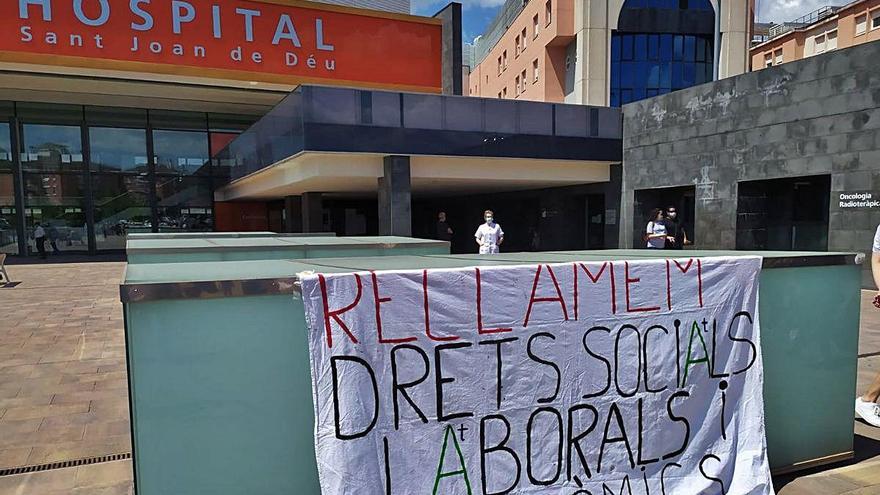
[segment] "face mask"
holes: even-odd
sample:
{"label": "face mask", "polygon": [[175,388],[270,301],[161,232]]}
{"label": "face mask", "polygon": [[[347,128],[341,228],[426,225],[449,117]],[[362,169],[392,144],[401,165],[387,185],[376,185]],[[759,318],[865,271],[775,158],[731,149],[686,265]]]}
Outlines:
{"label": "face mask", "polygon": [[489,216],[488,216],[484,218],[487,223],[491,223],[493,221],[493,217]]}

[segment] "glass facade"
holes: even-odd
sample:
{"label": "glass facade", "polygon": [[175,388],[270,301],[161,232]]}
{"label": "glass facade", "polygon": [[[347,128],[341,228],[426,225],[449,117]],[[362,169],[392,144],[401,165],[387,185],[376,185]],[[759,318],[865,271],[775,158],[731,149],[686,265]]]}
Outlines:
{"label": "glass facade", "polygon": [[614,31],[612,35],[611,54],[610,105],[616,107],[628,103],[712,81],[714,69],[713,33],[706,33],[708,26],[701,26],[700,33],[680,32],[665,32],[666,26],[652,25],[652,20],[663,17],[655,15],[644,16],[645,11],[712,11],[712,7],[708,0],[627,0],[621,13],[622,18],[629,16],[636,21],[621,24],[642,28],[643,32],[622,30]]}
{"label": "glass facade", "polygon": [[6,110],[0,125],[0,252],[11,254],[33,254],[36,250],[32,234],[38,224],[43,226],[47,236],[46,248],[50,254],[68,251],[89,252],[124,249],[126,233],[213,230],[213,192],[215,184],[223,183],[228,177],[228,167],[211,158],[243,130],[250,126],[257,117],[120,108],[0,102],[0,113]]}
{"label": "glass facade", "polygon": [[18,250],[18,218],[15,200],[15,184],[13,172],[12,150],[9,123],[0,123],[0,253],[15,254]]}

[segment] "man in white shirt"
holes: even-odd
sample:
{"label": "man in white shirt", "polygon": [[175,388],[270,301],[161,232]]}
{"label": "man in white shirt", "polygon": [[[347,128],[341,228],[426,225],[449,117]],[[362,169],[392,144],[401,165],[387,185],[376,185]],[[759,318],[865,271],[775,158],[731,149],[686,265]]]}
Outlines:
{"label": "man in white shirt", "polygon": [[[880,427],[880,389],[880,373],[878,373],[864,395],[856,399],[855,408],[856,414],[869,424],[876,427]],[[878,226],[873,242],[871,266],[874,280],[876,285],[880,288],[880,226]],[[874,306],[880,309],[880,292],[874,297]]]}
{"label": "man in white shirt", "polygon": [[504,239],[504,234],[499,224],[494,222],[494,213],[490,210],[485,210],[484,215],[485,223],[479,226],[475,234],[476,243],[479,247],[479,254],[497,254]]}

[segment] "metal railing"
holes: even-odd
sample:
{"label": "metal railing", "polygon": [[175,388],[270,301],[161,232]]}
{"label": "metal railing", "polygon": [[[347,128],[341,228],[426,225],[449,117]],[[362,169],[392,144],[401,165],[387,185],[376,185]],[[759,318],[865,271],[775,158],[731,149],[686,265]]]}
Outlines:
{"label": "metal railing", "polygon": [[827,5],[816,9],[792,21],[786,22],[772,26],[769,31],[769,39],[775,38],[788,32],[808,26],[820,21],[837,13],[843,7],[839,6]]}

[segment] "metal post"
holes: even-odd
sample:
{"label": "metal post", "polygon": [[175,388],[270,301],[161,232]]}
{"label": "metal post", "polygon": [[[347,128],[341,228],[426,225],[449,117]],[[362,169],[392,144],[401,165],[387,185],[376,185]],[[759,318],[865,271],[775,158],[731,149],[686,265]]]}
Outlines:
{"label": "metal post", "polygon": [[24,181],[22,169],[21,153],[22,145],[20,123],[16,115],[9,120],[13,169],[13,175],[14,199],[17,221],[17,240],[19,255],[24,256],[28,256],[27,228],[26,223]]}
{"label": "metal post", "polygon": [[157,182],[153,130],[150,115],[150,110],[147,110],[146,135],[148,171],[147,175],[149,186],[149,196],[148,201],[151,213],[151,230],[154,234],[159,232],[159,220],[157,200]]}
{"label": "metal post", "polygon": [[90,137],[87,125],[84,117],[81,126],[81,145],[83,153],[83,162],[84,193],[85,199],[84,206],[87,231],[87,237],[88,253],[93,256],[97,251],[96,245],[95,222],[95,202],[93,196],[93,191],[91,177],[91,169]]}
{"label": "metal post", "polygon": [[723,0],[716,0],[717,8],[716,7],[715,18],[714,46],[713,67],[713,80],[720,80],[720,74],[721,44],[721,22],[722,4]]}

